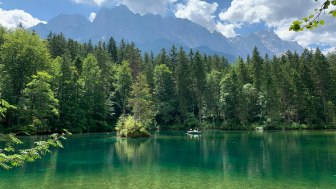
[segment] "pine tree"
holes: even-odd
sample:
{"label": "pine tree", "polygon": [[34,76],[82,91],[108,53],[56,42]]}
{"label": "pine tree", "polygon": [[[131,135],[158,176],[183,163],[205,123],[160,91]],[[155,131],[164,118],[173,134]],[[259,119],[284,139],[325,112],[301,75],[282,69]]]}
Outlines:
{"label": "pine tree", "polygon": [[100,89],[100,83],[101,85],[100,79],[101,69],[99,68],[97,59],[95,58],[93,54],[88,54],[88,56],[84,59],[83,64],[83,71],[81,76],[81,80],[83,87],[83,102],[86,112],[87,127],[86,127],[88,132],[93,131],[95,131],[97,125],[103,125],[98,121],[102,121],[100,115],[103,104],[101,104],[101,98],[102,92]]}
{"label": "pine tree", "polygon": [[155,67],[154,78],[154,84],[155,82],[154,92],[155,104],[157,112],[158,112],[156,120],[157,120],[159,124],[167,125],[169,124],[173,124],[174,122],[175,115],[177,111],[176,106],[176,94],[175,85],[172,73],[168,67],[164,64],[160,64],[162,65],[158,65]]}
{"label": "pine tree", "polygon": [[237,60],[238,67],[237,68],[238,76],[240,80],[243,84],[251,83],[251,82],[247,66],[246,64],[240,56]]}
{"label": "pine tree", "polygon": [[179,51],[177,59],[176,76],[175,75],[176,81],[176,86],[178,105],[178,110],[180,119],[180,123],[183,123],[187,117],[188,111],[190,106],[191,90],[191,72],[188,61],[188,58],[185,52],[182,47],[181,47]]}
{"label": "pine tree", "polygon": [[327,105],[329,100],[332,99],[333,94],[331,81],[332,82],[333,80],[332,75],[331,68],[327,61],[326,57],[322,54],[320,50],[317,48],[314,55],[313,60],[314,71],[315,71],[313,76],[314,80],[315,88],[317,94],[319,98],[320,103],[317,103],[321,106],[317,108],[321,111],[317,111],[319,112],[323,112],[323,115],[320,115],[320,117],[323,121],[328,122],[328,120],[326,116],[328,111],[327,110]]}
{"label": "pine tree", "polygon": [[129,62],[129,65],[132,71],[132,78],[135,79],[138,75],[140,71],[140,67],[142,59],[141,57],[140,50],[137,48],[136,47],[134,43],[132,42],[133,43],[129,44],[126,45],[125,56],[124,58]]}
{"label": "pine tree", "polygon": [[[265,61],[264,75],[263,88],[263,95],[262,93],[263,99],[262,98],[263,102],[262,101],[263,109],[262,116],[268,124],[277,124],[280,119],[280,105],[278,92],[274,77],[271,61],[266,54]],[[270,126],[272,125],[267,125]]]}
{"label": "pine tree", "polygon": [[149,87],[147,83],[146,78],[143,74],[140,74],[136,79],[131,88],[130,98],[128,102],[128,106],[131,108],[133,116],[136,122],[140,122],[145,128],[150,128],[153,124],[155,113],[153,100],[149,90]]}
{"label": "pine tree", "polygon": [[221,87],[220,89],[220,84],[222,77],[223,74],[220,72],[216,70],[212,70],[206,77],[206,88],[204,96],[205,102],[205,107],[207,114],[212,118],[213,124],[215,120],[215,119],[219,119],[220,113],[220,93]]}
{"label": "pine tree", "polygon": [[124,39],[122,39],[118,48],[118,57],[117,55],[118,59],[118,64],[120,64],[125,60],[127,59],[125,59],[126,47],[126,41],[125,43]]}
{"label": "pine tree", "polygon": [[258,49],[255,47],[253,50],[252,58],[251,63],[252,65],[252,69],[253,83],[257,91],[261,91],[261,87],[263,78],[263,61],[261,57],[260,56]]}
{"label": "pine tree", "polygon": [[193,71],[193,78],[195,90],[196,103],[198,115],[199,120],[201,120],[203,115],[203,109],[202,111],[203,105],[203,96],[205,91],[206,81],[206,72],[202,58],[199,52],[200,51],[196,51],[192,67]]}
{"label": "pine tree", "polygon": [[111,60],[115,63],[119,62],[118,61],[118,51],[116,43],[113,37],[111,37],[108,42],[108,47],[107,47],[109,55],[110,53]]}
{"label": "pine tree", "polygon": [[151,51],[151,55],[150,55],[147,53],[144,54],[144,56],[141,67],[141,70],[145,75],[148,82],[148,84],[150,88],[151,93],[153,93],[154,87],[154,68],[155,70],[154,60],[152,52]]}
{"label": "pine tree", "polygon": [[162,48],[159,54],[160,55],[158,55],[156,60],[157,64],[165,64],[169,67],[170,62],[169,60],[169,56],[168,58],[167,53],[165,49],[166,48]]}
{"label": "pine tree", "polygon": [[173,45],[171,49],[170,48],[169,57],[169,62],[167,66],[169,67],[172,72],[176,72],[175,71],[177,60],[177,50],[175,46]]}
{"label": "pine tree", "polygon": [[52,58],[56,58],[57,56],[61,56],[66,52],[67,46],[67,42],[63,34],[57,34],[49,33],[48,37],[47,35],[48,48]]}
{"label": "pine tree", "polygon": [[115,99],[117,107],[116,108],[116,112],[117,114],[119,109],[119,115],[127,113],[127,103],[129,96],[131,88],[132,82],[131,70],[127,61],[124,61],[122,64],[117,66],[116,71],[116,80],[115,85],[116,95]]}
{"label": "pine tree", "polygon": [[224,121],[226,125],[235,126],[239,123],[239,100],[242,94],[242,89],[239,83],[238,77],[234,69],[221,81],[221,106],[223,110],[224,120]]}
{"label": "pine tree", "polygon": [[62,128],[66,128],[70,130],[70,129],[74,131],[80,132],[84,129],[83,127],[85,124],[84,119],[85,121],[85,116],[81,101],[80,100],[82,93],[81,87],[79,83],[79,75],[75,67],[71,64],[69,54],[65,53],[65,54],[61,59],[60,57],[54,60],[53,64],[58,64],[59,68],[56,73],[54,78],[55,82],[54,86],[56,94],[56,96],[59,101],[59,112],[60,116],[58,126]]}

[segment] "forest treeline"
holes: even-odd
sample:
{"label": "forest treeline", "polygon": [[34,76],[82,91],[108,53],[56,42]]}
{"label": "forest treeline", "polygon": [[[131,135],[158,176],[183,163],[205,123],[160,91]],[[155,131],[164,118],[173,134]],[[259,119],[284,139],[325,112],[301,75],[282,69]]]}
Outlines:
{"label": "forest treeline", "polygon": [[[248,129],[260,124],[271,129],[304,127],[305,128],[334,128],[336,121],[335,109],[336,97],[336,54],[323,55],[319,49],[313,51],[305,49],[303,53],[288,52],[278,57],[262,57],[256,47],[246,60],[239,58],[231,65],[224,57],[203,54],[198,51],[191,50],[187,52],[181,47],[173,47],[168,50],[162,49],[158,56],[151,53],[142,53],[133,43],[117,42],[111,37],[108,41],[95,44],[91,42],[80,43],[72,39],[67,39],[61,34],[50,34],[44,41],[36,33],[22,29],[10,31],[0,28],[0,97],[1,101],[0,106],[11,105],[1,118],[0,128],[4,132],[22,131],[33,132],[55,132],[64,128],[74,132],[96,132],[113,130],[120,116],[132,113],[140,118],[146,113],[153,127],[164,127],[169,129],[197,127],[232,129]],[[138,102],[146,106],[136,106]],[[142,109],[148,107],[150,111]]]}

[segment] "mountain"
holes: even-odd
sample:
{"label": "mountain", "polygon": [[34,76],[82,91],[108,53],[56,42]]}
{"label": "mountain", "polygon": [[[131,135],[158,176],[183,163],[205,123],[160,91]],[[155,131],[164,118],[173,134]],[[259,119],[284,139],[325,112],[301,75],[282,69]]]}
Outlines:
{"label": "mountain", "polygon": [[112,35],[118,42],[122,39],[130,42],[134,42],[142,51],[147,51],[151,50],[156,54],[163,48],[169,48],[173,45],[177,46],[181,46],[186,49],[198,49],[203,53],[225,55],[230,61],[239,56],[245,57],[256,45],[262,54],[266,54],[273,55],[280,54],[288,50],[296,51],[300,52],[304,50],[296,43],[281,40],[277,35],[272,32],[264,32],[252,34],[246,37],[241,36],[231,39],[229,39],[217,32],[210,32],[206,29],[186,19],[182,19],[170,17],[162,17],[158,15],[148,14],[142,16],[131,12],[126,6],[119,6],[111,9],[102,8],[97,15],[93,22],[89,22],[84,16],[78,15],[60,15],[52,19],[46,24],[40,24],[30,29],[38,33],[40,36],[45,38],[50,32],[59,33],[63,33],[66,37],[75,39],[84,42],[91,39],[94,43],[100,40],[108,40]]}
{"label": "mountain", "polygon": [[263,32],[259,32],[253,33],[247,36],[239,36],[235,38],[231,39],[231,41],[238,50],[238,55],[243,57],[250,53],[251,53],[251,49],[252,49],[256,46],[257,46],[260,53],[261,54],[266,55],[264,54],[273,55],[279,55],[289,50],[299,52],[297,53],[301,53],[303,52],[303,48],[296,42],[285,41],[279,38],[274,32],[270,31],[261,31]]}
{"label": "mountain", "polygon": [[46,37],[50,32],[51,31],[54,33],[63,33],[67,37],[75,39],[79,41],[86,41],[88,37],[85,35],[89,29],[91,24],[84,16],[80,15],[71,15],[61,14],[54,18],[49,21],[48,24],[39,24],[31,29],[38,33],[41,37],[46,38]]}

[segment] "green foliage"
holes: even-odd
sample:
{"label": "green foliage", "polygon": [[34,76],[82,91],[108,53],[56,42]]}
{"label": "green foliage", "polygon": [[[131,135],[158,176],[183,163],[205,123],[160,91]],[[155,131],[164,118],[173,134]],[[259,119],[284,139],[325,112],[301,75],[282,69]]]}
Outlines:
{"label": "green foliage", "polygon": [[154,93],[155,103],[156,109],[158,113],[157,116],[157,120],[159,124],[167,125],[172,123],[174,122],[174,118],[177,111],[175,108],[176,106],[176,94],[175,85],[172,73],[168,67],[164,64],[162,64],[155,67],[154,76]]}
{"label": "green foliage", "polygon": [[206,115],[213,118],[212,119],[212,120],[214,124],[215,119],[219,119],[220,115],[220,101],[221,87],[220,83],[222,78],[222,73],[216,70],[214,70],[207,74],[206,78],[206,82],[205,99],[205,105]]}
{"label": "green foliage", "polygon": [[[199,120],[201,120],[203,116],[203,108],[204,102],[203,102],[205,90],[206,82],[206,71],[205,66],[199,51],[196,51],[195,55],[192,58],[191,64],[192,72],[193,89],[194,97],[194,104],[193,106],[197,108],[193,110],[198,112],[198,116]],[[191,53],[190,56],[192,56]]]}
{"label": "green foliage", "polygon": [[67,43],[65,38],[63,34],[62,33],[58,35],[50,33],[47,37],[48,44],[48,48],[50,53],[52,57],[52,58],[56,58],[58,56],[63,56],[65,54],[66,48]]}
{"label": "green foliage", "polygon": [[4,36],[4,44],[0,48],[1,55],[0,58],[0,62],[4,65],[3,70],[5,73],[6,82],[5,82],[3,87],[7,89],[3,91],[3,98],[13,105],[18,105],[19,100],[26,85],[31,80],[31,76],[37,73],[37,71],[44,71],[50,69],[50,56],[47,48],[45,43],[38,36],[33,34],[30,32],[20,29],[13,32],[7,33]]}
{"label": "green foliage", "polygon": [[117,50],[118,51],[116,43],[114,39],[112,38],[114,37],[111,37],[108,42],[108,53],[110,54],[111,58],[111,60],[115,63],[117,63],[118,59],[118,54]]}
{"label": "green foliage", "polygon": [[131,138],[142,137],[149,137],[150,135],[146,128],[142,123],[138,121],[132,116],[126,116],[122,115],[119,119],[116,126],[117,135],[121,137],[127,137]]}
{"label": "green foliage", "polygon": [[[267,128],[301,128],[305,127],[318,128],[335,127],[336,77],[335,54],[331,54],[326,58],[319,49],[312,51],[306,50],[300,55],[290,52],[271,59],[267,56],[262,57],[256,47],[246,61],[239,57],[236,62],[230,65],[224,57],[206,55],[192,49],[187,54],[182,47],[178,50],[173,46],[168,52],[164,49],[156,56],[152,53],[146,53],[142,56],[135,44],[123,41],[118,45],[112,37],[107,43],[101,41],[94,45],[91,41],[82,44],[70,39],[65,39],[62,34],[50,34],[46,40],[40,39],[36,34],[20,29],[11,32],[0,27],[0,99],[0,129],[7,132],[55,132],[64,128],[77,132],[96,132],[113,130],[116,123],[135,122],[131,128],[145,128],[146,130],[156,128],[156,124],[163,128],[177,128],[198,127],[234,129],[252,129],[254,125],[263,125]],[[314,19],[314,15],[297,22],[297,24]],[[326,24],[320,19],[317,24]],[[334,5],[334,1],[330,1],[329,7]],[[130,118],[122,115],[132,115]]]}
{"label": "green foliage", "polygon": [[85,119],[84,104],[81,99],[83,95],[83,84],[80,79],[80,72],[82,72],[82,68],[79,70],[75,63],[78,63],[78,58],[76,58],[75,62],[71,62],[69,54],[65,54],[62,58],[58,56],[53,62],[54,67],[56,67],[55,75],[53,80],[53,84],[57,99],[59,100],[59,122],[56,127],[66,128],[73,131],[80,131],[85,129]]}
{"label": "green foliage", "polygon": [[88,54],[86,58],[84,59],[83,64],[83,69],[80,81],[83,88],[83,97],[82,95],[84,109],[86,110],[85,119],[86,117],[86,127],[88,132],[94,131],[96,126],[102,126],[106,123],[100,122],[104,120],[100,114],[105,105],[102,103],[103,93],[101,89],[101,70],[98,65],[98,62],[96,58],[93,54]]}
{"label": "green foliage", "polygon": [[127,61],[123,61],[122,64],[117,66],[116,69],[115,88],[115,92],[116,100],[115,100],[120,112],[123,114],[124,114],[128,111],[126,110],[127,106],[127,103],[129,96],[131,90],[132,80],[131,70]]}
{"label": "green foliage", "polygon": [[[40,158],[44,155],[51,152],[50,149],[51,147],[58,148],[64,148],[60,140],[66,140],[65,135],[71,135],[71,133],[64,129],[64,133],[60,134],[54,134],[50,135],[49,139],[45,141],[41,141],[35,142],[35,147],[27,149],[17,149],[15,146],[23,143],[13,134],[1,134],[0,132],[0,167],[7,170],[22,166],[27,162],[32,162]],[[1,148],[4,147],[2,150]]]}
{"label": "green foliage", "polygon": [[154,103],[153,105],[152,95],[150,94],[149,87],[147,83],[146,78],[143,74],[140,74],[137,78],[135,82],[133,83],[129,101],[128,102],[128,106],[131,108],[133,116],[136,121],[141,123],[145,128],[149,128],[153,125],[154,119],[156,113],[154,109]]}
{"label": "green foliage", "polygon": [[[325,12],[326,11],[332,6],[336,6],[336,1],[334,0],[328,0],[324,1],[320,8],[313,10],[316,12],[308,17],[305,17],[300,20],[295,20],[290,27],[289,30],[297,32],[302,31],[305,29],[312,30],[319,27],[319,25],[325,25],[325,21],[321,19],[320,20],[321,13]],[[334,17],[336,17],[336,9],[334,9],[330,11],[327,13]],[[317,1],[319,0],[314,0]]]}
{"label": "green foliage", "polygon": [[176,83],[176,87],[178,106],[179,121],[182,125],[187,116],[187,115],[191,105],[191,94],[192,96],[191,88],[192,90],[191,81],[192,81],[191,68],[189,65],[189,62],[186,54],[182,47],[181,47],[178,53],[177,59],[177,63],[175,75]]}
{"label": "green foliage", "polygon": [[37,74],[32,76],[32,81],[27,84],[23,92],[19,105],[21,114],[22,124],[30,126],[36,130],[43,131],[41,132],[49,131],[53,121],[57,119],[59,115],[58,108],[58,101],[55,97],[53,92],[51,89],[50,83],[52,76],[45,72],[37,72]]}
{"label": "green foliage", "polygon": [[16,107],[11,105],[6,101],[2,99],[0,99],[0,120],[1,122],[4,117],[5,117],[5,113],[6,113],[8,109],[16,109]]}

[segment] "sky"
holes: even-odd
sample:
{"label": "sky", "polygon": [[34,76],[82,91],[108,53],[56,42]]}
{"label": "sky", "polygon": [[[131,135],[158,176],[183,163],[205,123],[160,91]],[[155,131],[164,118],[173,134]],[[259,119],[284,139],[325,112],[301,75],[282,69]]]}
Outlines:
{"label": "sky", "polygon": [[103,7],[111,8],[120,5],[126,5],[133,12],[142,15],[150,13],[160,15],[164,17],[174,17],[187,19],[200,25],[212,32],[218,32],[227,37],[230,38],[240,35],[244,36],[254,32],[265,30],[273,30],[281,39],[291,41],[296,41],[304,47],[311,48],[320,47],[324,52],[335,51],[336,41],[336,18],[333,18],[327,14],[322,14],[321,18],[325,20],[326,24],[312,31],[294,32],[288,30],[289,26],[294,20],[308,16],[314,12],[314,9],[320,7],[323,2],[323,0],[286,0],[277,1],[263,0],[0,0],[0,24],[9,28],[14,28],[21,22],[25,28],[31,27],[40,23],[46,23],[54,17],[60,14],[80,14],[93,21],[97,12]]}

